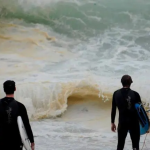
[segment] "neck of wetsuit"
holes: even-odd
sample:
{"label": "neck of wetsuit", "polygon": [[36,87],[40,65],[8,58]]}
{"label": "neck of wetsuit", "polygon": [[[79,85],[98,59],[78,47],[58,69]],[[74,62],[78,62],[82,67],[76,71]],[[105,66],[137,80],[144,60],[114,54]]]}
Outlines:
{"label": "neck of wetsuit", "polygon": [[8,94],[10,95],[6,95],[6,98],[14,98],[14,94]]}
{"label": "neck of wetsuit", "polygon": [[129,87],[122,87],[125,88],[131,88]]}

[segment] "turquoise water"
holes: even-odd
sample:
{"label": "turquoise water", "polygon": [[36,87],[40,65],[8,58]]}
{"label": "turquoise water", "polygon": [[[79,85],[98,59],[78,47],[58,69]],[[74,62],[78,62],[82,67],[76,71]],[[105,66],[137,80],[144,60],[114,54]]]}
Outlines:
{"label": "turquoise water", "polygon": [[[108,30],[111,31],[116,28],[128,31],[129,30],[134,32],[134,31],[138,30],[138,32],[145,34],[145,28],[149,28],[149,21],[150,5],[149,1],[132,0],[105,0],[101,0],[75,1],[47,0],[42,1],[38,0],[32,0],[34,1],[27,0],[23,0],[19,1],[15,0],[11,1],[1,1],[1,16],[9,18],[13,18],[24,19],[28,24],[34,23],[43,24],[48,26],[52,28],[56,32],[60,34],[64,34],[64,35],[78,39],[78,38],[84,40],[92,37],[99,36],[99,34],[102,34]],[[126,37],[129,42],[133,37]]]}

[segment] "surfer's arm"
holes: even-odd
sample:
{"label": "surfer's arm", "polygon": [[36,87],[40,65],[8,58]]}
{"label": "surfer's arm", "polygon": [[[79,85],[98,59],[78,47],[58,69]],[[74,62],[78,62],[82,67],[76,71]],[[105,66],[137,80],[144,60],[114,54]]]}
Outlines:
{"label": "surfer's arm", "polygon": [[112,104],[111,117],[111,123],[114,123],[115,122],[116,110],[115,95],[114,97],[115,93],[114,93],[113,95]]}
{"label": "surfer's arm", "polygon": [[29,121],[28,116],[26,109],[24,105],[21,105],[21,115],[24,125],[26,129],[27,134],[31,143],[34,143],[34,140],[33,135]]}

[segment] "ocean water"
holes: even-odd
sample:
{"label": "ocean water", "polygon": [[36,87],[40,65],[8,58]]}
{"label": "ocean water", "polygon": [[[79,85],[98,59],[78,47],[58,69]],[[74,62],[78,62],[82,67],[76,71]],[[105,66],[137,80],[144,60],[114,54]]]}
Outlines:
{"label": "ocean water", "polygon": [[[0,86],[0,97],[4,96],[2,85],[4,81],[10,79],[15,80],[17,88],[15,98],[26,106],[35,136],[36,146],[36,150],[78,150],[83,149],[96,150],[100,149],[115,150],[117,142],[117,135],[110,132],[110,122],[111,100],[113,92],[121,87],[120,78],[125,74],[131,75],[133,79],[132,89],[138,91],[148,108],[150,101],[150,97],[149,93],[150,89],[150,16],[150,0],[104,0],[40,0],[0,0]],[[129,137],[127,140],[126,149],[131,149],[131,143]],[[150,136],[148,134],[145,149],[149,147]],[[140,144],[143,145],[144,136],[143,136]]]}

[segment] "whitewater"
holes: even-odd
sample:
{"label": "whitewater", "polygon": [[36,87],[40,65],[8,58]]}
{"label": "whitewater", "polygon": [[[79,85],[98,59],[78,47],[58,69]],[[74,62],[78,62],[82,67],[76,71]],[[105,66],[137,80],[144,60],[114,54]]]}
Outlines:
{"label": "whitewater", "polygon": [[[141,96],[142,101],[146,104],[145,106],[148,110],[150,101],[150,35],[150,0],[144,0],[72,0],[0,0],[0,97],[4,97],[3,86],[3,81],[10,79],[16,82],[17,90],[15,94],[15,98],[26,106],[35,138],[36,150],[81,150],[85,149],[90,150],[115,150],[117,143],[117,134],[111,132],[110,128],[111,124],[110,119],[112,95],[115,90],[121,88],[120,80],[123,74],[127,74],[131,75],[133,80],[132,89],[137,91]],[[150,147],[150,134],[148,134],[143,150],[148,150]],[[127,138],[125,150],[131,150],[131,142],[129,136]],[[141,137],[140,147],[142,148],[145,135]]]}

